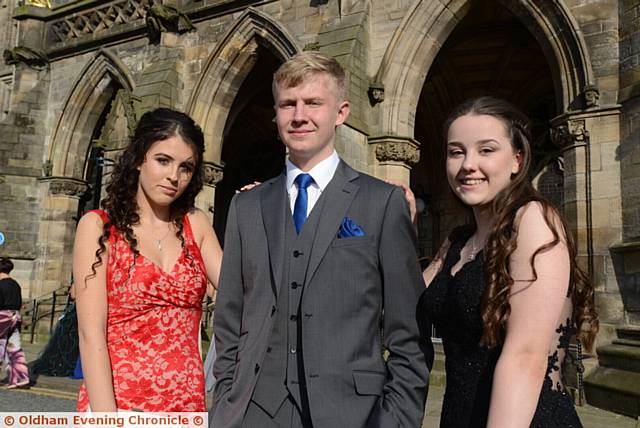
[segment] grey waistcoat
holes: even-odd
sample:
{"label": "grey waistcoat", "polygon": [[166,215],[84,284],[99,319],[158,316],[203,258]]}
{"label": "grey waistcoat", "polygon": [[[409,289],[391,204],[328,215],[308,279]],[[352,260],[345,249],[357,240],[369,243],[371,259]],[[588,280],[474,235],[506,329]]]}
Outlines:
{"label": "grey waistcoat", "polygon": [[[282,283],[278,285],[278,298],[275,317],[267,349],[253,394],[251,399],[273,417],[287,396],[291,395],[300,407],[300,393],[298,363],[300,357],[298,349],[302,347],[298,342],[298,329],[304,321],[304,313],[298,321],[299,308],[306,283],[306,272],[325,198],[321,195],[312,210],[300,234],[296,234],[291,214],[286,216],[285,237],[285,253]],[[288,205],[285,213],[292,213]]]}

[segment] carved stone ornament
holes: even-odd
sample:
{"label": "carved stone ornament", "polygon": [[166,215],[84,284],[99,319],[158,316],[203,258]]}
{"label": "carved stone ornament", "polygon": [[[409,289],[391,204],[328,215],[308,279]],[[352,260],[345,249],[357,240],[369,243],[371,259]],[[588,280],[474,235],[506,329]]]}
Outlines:
{"label": "carved stone ornament", "polygon": [[162,32],[170,32],[180,34],[196,30],[188,16],[173,6],[154,3],[147,9],[145,19],[150,40],[156,42],[160,40],[160,36]]}
{"label": "carved stone ornament", "polygon": [[223,166],[217,164],[212,162],[204,162],[204,181],[206,185],[214,186],[218,183],[223,179]]}
{"label": "carved stone ornament", "polygon": [[89,186],[86,181],[74,178],[66,177],[46,177],[38,180],[48,182],[49,186],[49,194],[51,195],[60,196],[58,195],[80,198],[85,193]]}
{"label": "carved stone ornament", "polygon": [[567,125],[560,125],[550,129],[550,136],[551,140],[556,146],[560,147],[564,147],[568,146],[572,144],[572,138],[569,132]]}
{"label": "carved stone ornament", "polygon": [[575,144],[588,142],[589,137],[589,133],[586,129],[584,120],[573,120],[566,124],[555,127],[550,130],[552,142],[559,147],[568,147]]}
{"label": "carved stone ornament", "polygon": [[368,90],[368,94],[371,106],[373,106],[384,101],[385,89],[383,83],[372,83]]}
{"label": "carved stone ornament", "polygon": [[416,164],[420,161],[419,144],[416,140],[406,137],[382,136],[384,137],[373,137],[369,138],[369,144],[375,144],[376,146],[375,150],[376,158],[379,162],[401,162],[411,166]]}
{"label": "carved stone ornament", "polygon": [[5,49],[3,53],[4,61],[6,65],[16,65],[20,63],[23,63],[32,68],[39,69],[45,68],[49,62],[47,55],[43,52],[29,48],[20,46],[17,46],[11,49]]}
{"label": "carved stone ornament", "polygon": [[44,162],[42,168],[42,173],[44,177],[46,177],[50,176],[53,168],[53,165],[51,160],[48,160]]}
{"label": "carved stone ornament", "polygon": [[588,85],[584,88],[583,95],[586,108],[598,107],[599,103],[599,99],[600,95],[599,90],[596,85]]}

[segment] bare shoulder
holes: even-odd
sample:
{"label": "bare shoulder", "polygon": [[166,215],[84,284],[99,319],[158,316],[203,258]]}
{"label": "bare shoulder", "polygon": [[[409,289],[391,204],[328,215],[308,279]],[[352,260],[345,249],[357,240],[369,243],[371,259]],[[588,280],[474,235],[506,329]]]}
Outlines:
{"label": "bare shoulder", "polygon": [[99,241],[104,231],[104,225],[103,220],[99,214],[95,212],[89,212],[82,216],[82,217],[78,223],[75,236],[74,251],[74,259],[81,259],[85,257],[93,258],[94,251],[100,246]]}
{"label": "bare shoulder", "polygon": [[94,212],[88,212],[82,216],[78,223],[77,228],[77,233],[90,234],[102,234],[104,224],[102,219],[98,213]]}
{"label": "bare shoulder", "polygon": [[187,214],[188,217],[191,224],[192,229],[195,231],[202,231],[206,228],[211,226],[210,221],[206,213],[202,210],[198,208],[195,208]]}
{"label": "bare shoulder", "polygon": [[565,232],[560,215],[556,209],[550,206],[537,201],[532,201],[519,208],[516,214],[514,223],[514,227],[518,235],[518,239],[525,239],[536,242],[554,240],[554,230],[560,240],[564,242],[565,236]]}
{"label": "bare shoulder", "polygon": [[197,222],[203,222],[208,223],[208,219],[207,215],[204,211],[199,208],[194,208],[194,209],[190,211],[187,215],[188,215],[189,219],[192,223]]}

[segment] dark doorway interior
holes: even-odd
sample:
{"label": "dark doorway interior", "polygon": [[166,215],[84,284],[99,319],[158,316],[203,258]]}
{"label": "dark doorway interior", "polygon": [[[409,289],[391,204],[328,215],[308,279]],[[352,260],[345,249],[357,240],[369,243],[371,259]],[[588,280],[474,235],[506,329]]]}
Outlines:
{"label": "dark doorway interior", "polygon": [[551,71],[541,48],[527,28],[507,9],[497,1],[482,1],[473,2],[466,16],[454,30],[443,46],[430,69],[420,96],[416,112],[415,137],[421,144],[421,161],[412,171],[411,184],[417,197],[426,203],[426,208],[420,218],[420,250],[423,257],[433,256],[438,247],[452,228],[462,223],[467,216],[462,214],[465,210],[450,193],[444,170],[445,154],[442,126],[444,121],[453,108],[466,99],[482,95],[492,95],[508,99],[532,118],[534,134],[534,175],[538,175],[549,164],[557,160],[559,154],[549,139],[549,120],[558,113]]}
{"label": "dark doorway interior", "polygon": [[102,134],[107,118],[111,111],[118,91],[121,87],[113,80],[105,90],[105,95],[108,99],[106,106],[100,115],[95,127],[91,136],[91,140],[86,157],[84,178],[87,182],[89,186],[87,190],[79,200],[77,220],[87,211],[97,209],[100,205],[102,189],[104,179],[103,175],[105,167],[107,163],[113,163],[113,160],[105,158],[104,147],[99,144],[93,144],[99,139]]}
{"label": "dark doorway interior", "polygon": [[256,181],[262,182],[281,173],[284,169],[285,149],[283,145],[278,139],[277,129],[274,120],[275,114],[273,106],[274,104],[271,89],[271,77],[281,63],[267,48],[260,47],[257,52],[258,60],[244,81],[232,105],[225,128],[222,156],[224,167],[223,180],[216,186],[214,220],[214,227],[219,238],[223,241],[228,208],[235,191],[244,185]]}

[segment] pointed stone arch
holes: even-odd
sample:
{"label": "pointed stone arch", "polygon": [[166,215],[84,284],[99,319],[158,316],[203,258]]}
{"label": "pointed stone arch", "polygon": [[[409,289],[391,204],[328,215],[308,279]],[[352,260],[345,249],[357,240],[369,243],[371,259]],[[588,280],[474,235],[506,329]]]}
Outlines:
{"label": "pointed stone arch", "polygon": [[187,106],[187,111],[202,128],[205,136],[206,146],[205,157],[208,162],[220,163],[225,125],[233,102],[243,82],[257,60],[257,49],[261,45],[283,61],[300,51],[294,37],[280,24],[270,16],[250,6],[231,26],[209,58]]}
{"label": "pointed stone arch", "polygon": [[[440,0],[428,2],[418,0],[413,4],[395,33],[384,56],[375,80],[385,85],[385,101],[381,106],[381,135],[395,135],[413,137],[416,106],[430,66],[446,40],[468,11],[471,0],[450,1]],[[540,45],[552,70],[558,105],[562,110],[557,114],[580,108],[582,92],[587,85],[595,83],[588,51],[579,26],[563,2],[542,2],[534,0],[501,1],[532,33]]]}
{"label": "pointed stone arch", "polygon": [[82,70],[65,103],[53,135],[49,158],[51,165],[50,176],[71,178],[82,180],[85,163],[85,156],[92,141],[90,141],[100,117],[118,89],[123,89],[129,93],[133,91],[134,83],[126,67],[117,56],[108,50],[102,48],[91,61]]}

